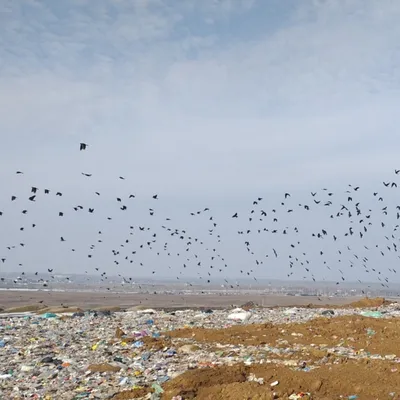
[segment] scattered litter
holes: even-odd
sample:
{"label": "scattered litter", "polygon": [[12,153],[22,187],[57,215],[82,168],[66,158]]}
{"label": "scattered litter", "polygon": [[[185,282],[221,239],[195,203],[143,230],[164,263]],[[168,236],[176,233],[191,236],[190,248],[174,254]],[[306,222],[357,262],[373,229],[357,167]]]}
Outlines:
{"label": "scattered litter", "polygon": [[246,379],[250,382],[254,382],[252,381],[259,383],[260,385],[264,384],[264,378],[257,378],[252,372],[248,377],[248,379]]}
{"label": "scattered litter", "polygon": [[301,392],[297,394],[292,394],[289,396],[289,400],[295,400],[304,399],[307,395],[307,397],[311,398],[311,393],[307,392]]}
{"label": "scattered litter", "polygon": [[[171,312],[148,309],[119,312],[89,312],[29,314],[3,314],[0,320],[0,391],[6,400],[28,398],[43,400],[52,400],[129,398],[129,392],[144,399],[159,399],[167,394],[166,388],[187,371],[210,371],[211,377],[215,368],[242,363],[248,370],[245,380],[260,385],[269,384],[273,390],[281,391],[284,386],[284,378],[277,373],[272,379],[250,370],[261,366],[278,365],[315,381],[308,390],[317,392],[322,384],[310,376],[326,364],[333,365],[341,358],[349,360],[378,360],[391,364],[388,369],[391,378],[396,380],[400,354],[390,354],[397,350],[380,352],[371,345],[383,346],[385,342],[377,332],[382,332],[376,325],[387,319],[391,321],[400,316],[400,309],[396,306],[381,306],[378,311],[363,311],[361,315],[365,317],[381,318],[382,321],[372,321],[365,323],[359,333],[355,333],[353,324],[347,336],[342,334],[342,324],[334,334],[322,337],[318,330],[311,328],[303,329],[296,323],[307,323],[313,320],[317,323],[328,324],[346,316],[359,316],[361,310],[348,308],[340,309],[285,308],[265,309],[250,303],[234,310],[178,310]],[[310,392],[295,392],[288,399],[311,399]],[[177,393],[165,398],[184,400],[191,397],[189,386],[187,394]],[[208,340],[206,336],[207,329],[216,330],[212,340]],[[389,389],[386,394],[395,393],[396,386]],[[358,399],[357,395],[350,395],[348,399]],[[362,349],[360,339],[364,340]]]}

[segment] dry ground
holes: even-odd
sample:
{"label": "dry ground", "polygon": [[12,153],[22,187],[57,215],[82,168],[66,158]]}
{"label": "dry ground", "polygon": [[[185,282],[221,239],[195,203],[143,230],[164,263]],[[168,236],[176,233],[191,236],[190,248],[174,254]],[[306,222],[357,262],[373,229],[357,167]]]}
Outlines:
{"label": "dry ground", "polygon": [[[349,361],[345,363],[330,366],[326,365],[308,372],[292,370],[284,366],[258,365],[249,366],[239,365],[228,367],[220,367],[197,370],[190,370],[164,385],[163,400],[170,400],[173,396],[181,395],[183,399],[212,400],[218,399],[231,400],[255,400],[288,399],[291,394],[302,392],[310,392],[311,396],[305,399],[322,400],[348,399],[355,395],[361,400],[374,400],[399,399],[400,389],[400,373],[398,369],[398,364],[377,361],[369,362]],[[265,384],[261,385],[256,382],[248,382],[247,378],[251,372],[258,378],[264,378]],[[269,385],[275,381],[279,381],[278,385],[273,388]]]}
{"label": "dry ground", "polygon": [[100,293],[96,292],[37,292],[8,290],[6,291],[0,291],[0,307],[4,309],[12,307],[18,307],[35,304],[41,301],[48,306],[55,306],[66,305],[79,307],[85,309],[103,306],[118,306],[125,308],[140,305],[157,308],[172,308],[185,307],[189,308],[202,307],[207,307],[226,308],[232,305],[240,305],[246,302],[251,301],[268,307],[279,306],[304,306],[308,304],[326,305],[330,307],[336,305],[343,305],[358,299],[349,297],[343,298],[321,298],[321,300],[313,296],[306,297],[296,296],[288,296],[260,295],[254,294],[221,296],[216,294],[210,295],[186,295],[188,296],[174,295],[134,294]]}

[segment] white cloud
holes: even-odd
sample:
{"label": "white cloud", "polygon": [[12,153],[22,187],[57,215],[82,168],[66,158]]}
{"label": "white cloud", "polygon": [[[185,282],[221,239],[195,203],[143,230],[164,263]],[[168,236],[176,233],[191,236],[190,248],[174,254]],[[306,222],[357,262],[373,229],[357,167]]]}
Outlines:
{"label": "white cloud", "polygon": [[[3,130],[16,139],[41,133],[44,137],[70,135],[85,136],[90,132],[90,140],[102,142],[121,136],[129,143],[129,136],[144,135],[144,142],[159,147],[159,153],[153,156],[149,148],[137,149],[138,156],[152,162],[162,158],[170,170],[177,172],[174,160],[179,159],[189,163],[181,173],[194,174],[205,186],[219,175],[210,166],[224,170],[225,184],[234,192],[238,172],[233,172],[239,159],[244,178],[249,178],[265,165],[280,180],[291,182],[290,168],[295,166],[298,173],[305,168],[305,159],[322,174],[332,168],[341,180],[349,171],[337,169],[343,154],[351,154],[361,168],[352,172],[362,176],[366,156],[355,151],[367,136],[378,139],[368,149],[382,155],[382,166],[394,162],[384,145],[384,140],[398,143],[392,133],[398,121],[397,110],[399,81],[397,38],[400,32],[396,17],[400,12],[400,5],[389,1],[376,2],[372,1],[330,1],[300,2],[273,32],[263,33],[264,26],[260,25],[255,40],[220,41],[219,28],[234,34],[236,27],[223,20],[229,15],[239,17],[244,10],[249,19],[253,8],[260,7],[269,10],[265,2],[247,2],[217,1],[172,3],[156,0],[131,3],[127,1],[88,3],[77,1],[79,8],[70,5],[67,10],[58,10],[54,3],[35,1],[35,17],[25,18],[21,2],[19,12],[1,28],[3,40],[1,53],[3,73],[0,79],[0,114]],[[214,26],[203,35],[200,29],[192,35],[190,25],[212,18]],[[184,181],[178,180],[169,186],[174,190],[184,190]],[[156,171],[144,179],[158,179]],[[311,179],[317,179],[317,174],[304,173]],[[209,158],[224,156],[223,161]]]}

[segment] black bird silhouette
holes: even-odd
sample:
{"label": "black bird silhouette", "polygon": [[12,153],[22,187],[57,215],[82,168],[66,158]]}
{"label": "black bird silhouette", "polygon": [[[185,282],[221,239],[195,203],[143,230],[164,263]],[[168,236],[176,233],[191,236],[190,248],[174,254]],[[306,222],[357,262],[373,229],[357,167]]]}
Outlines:
{"label": "black bird silhouette", "polygon": [[87,150],[85,149],[89,146],[85,143],[80,143],[80,151],[85,150]]}

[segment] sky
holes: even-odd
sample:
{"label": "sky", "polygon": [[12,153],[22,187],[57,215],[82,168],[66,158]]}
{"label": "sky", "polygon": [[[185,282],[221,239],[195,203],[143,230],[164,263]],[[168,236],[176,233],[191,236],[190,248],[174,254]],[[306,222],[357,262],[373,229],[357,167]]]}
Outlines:
{"label": "sky", "polygon": [[[173,215],[181,229],[193,229],[193,236],[205,236],[212,252],[214,236],[208,236],[209,220],[202,215],[194,221],[189,213],[207,206],[218,221],[225,258],[231,260],[223,275],[230,278],[253,268],[237,232],[244,227],[254,199],[261,196],[271,202],[262,207],[271,210],[285,192],[290,192],[292,204],[311,202],[309,193],[325,187],[342,195],[339,206],[349,183],[363,187],[357,195],[366,209],[379,207],[371,193],[377,190],[386,190],[385,200],[394,211],[396,191],[387,191],[381,181],[395,179],[394,169],[399,167],[399,71],[400,3],[389,0],[165,0],[66,0],[2,0],[0,10],[0,175],[2,186],[0,205],[4,210],[0,239],[7,246],[20,241],[21,208],[30,207],[29,217],[37,221],[37,230],[22,238],[28,245],[11,253],[4,250],[7,262],[0,266],[4,269],[24,268],[29,272],[53,267],[61,272],[76,272],[93,268],[85,257],[71,256],[58,241],[61,234],[83,246],[93,243],[106,215],[115,214],[107,241],[122,239],[126,223],[140,219],[158,232],[166,214]],[[155,260],[143,255],[144,266],[120,266],[122,273],[145,277],[153,271],[175,275],[182,272],[181,261]],[[331,213],[323,211],[297,214],[288,222],[316,228]],[[253,276],[278,278],[287,277],[287,262],[276,260],[264,266]],[[63,191],[64,197],[42,197],[33,205],[27,199],[31,186]],[[316,262],[312,269],[318,279],[340,279],[334,256],[329,257],[334,273]],[[135,209],[121,215],[114,197],[135,192]],[[70,211],[74,205],[96,206],[96,212],[89,216]],[[159,193],[156,220],[146,215],[154,193]],[[103,272],[115,269],[104,251],[97,262]],[[385,246],[385,237],[374,231],[370,246]],[[347,265],[344,272],[348,279],[359,279],[359,274]],[[376,268],[394,267],[396,256],[389,262],[376,261]],[[61,208],[68,210],[63,220],[51,216]],[[274,242],[286,255],[284,240],[274,236]],[[253,238],[256,247],[271,246],[262,239]],[[87,151],[79,152],[79,142],[89,143]],[[241,216],[237,222],[229,217],[238,210]],[[186,276],[199,274],[195,264]],[[206,258],[205,249],[197,249],[198,257]],[[18,193],[18,200],[11,205],[10,196]],[[301,268],[292,277],[303,278]],[[346,231],[346,224],[334,228]],[[18,170],[24,171],[23,177],[14,173]],[[302,234],[302,244],[310,239]],[[92,173],[88,179],[81,172]]]}

